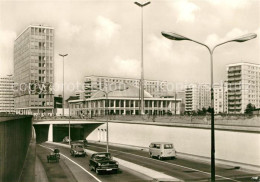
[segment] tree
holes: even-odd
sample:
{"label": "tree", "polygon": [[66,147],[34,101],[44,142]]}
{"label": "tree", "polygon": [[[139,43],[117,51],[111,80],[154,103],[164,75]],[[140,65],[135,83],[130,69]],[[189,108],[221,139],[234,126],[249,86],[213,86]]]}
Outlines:
{"label": "tree", "polygon": [[253,104],[249,103],[246,108],[245,110],[245,114],[247,114],[252,115],[254,110],[255,110],[255,106]]}

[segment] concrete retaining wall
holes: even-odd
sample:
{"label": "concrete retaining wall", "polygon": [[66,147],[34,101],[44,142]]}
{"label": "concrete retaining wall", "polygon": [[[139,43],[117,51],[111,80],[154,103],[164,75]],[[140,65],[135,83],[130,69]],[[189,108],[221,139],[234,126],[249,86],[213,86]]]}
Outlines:
{"label": "concrete retaining wall", "polygon": [[[193,128],[166,126],[162,126],[139,124],[115,123],[111,122],[109,125],[109,142],[142,147],[148,147],[151,142],[160,141],[166,141],[174,143],[175,148],[179,152],[204,157],[210,157],[210,149],[211,145],[210,134],[210,129]],[[244,164],[253,165],[260,168],[260,133],[253,133],[233,131],[215,130],[216,146],[216,159],[235,162]],[[87,138],[88,140],[102,141],[106,141],[106,123],[93,131]]]}
{"label": "concrete retaining wall", "polygon": [[19,179],[23,166],[32,134],[32,116],[14,116],[12,117],[0,117],[0,182],[14,182],[19,181]]}

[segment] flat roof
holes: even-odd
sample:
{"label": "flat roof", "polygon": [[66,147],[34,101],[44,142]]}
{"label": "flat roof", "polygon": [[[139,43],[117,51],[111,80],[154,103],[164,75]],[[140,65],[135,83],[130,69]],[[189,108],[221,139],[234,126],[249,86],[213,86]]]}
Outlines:
{"label": "flat roof", "polygon": [[225,65],[228,67],[231,66],[247,65],[251,65],[260,67],[260,64],[247,62],[240,62],[238,63],[233,63]]}
{"label": "flat roof", "polygon": [[[85,78],[88,77],[97,77],[108,78],[123,79],[133,80],[137,81],[138,80],[142,80],[139,78],[130,78],[124,77],[110,76],[104,76],[92,75],[88,75],[90,76],[85,76]],[[145,79],[143,80],[150,81],[162,82],[166,82],[168,81],[157,80]]]}
{"label": "flat roof", "polygon": [[36,28],[44,28],[53,29],[55,28],[45,25],[30,25],[24,29],[17,37],[15,40],[15,41],[29,28],[33,28],[31,27]]}

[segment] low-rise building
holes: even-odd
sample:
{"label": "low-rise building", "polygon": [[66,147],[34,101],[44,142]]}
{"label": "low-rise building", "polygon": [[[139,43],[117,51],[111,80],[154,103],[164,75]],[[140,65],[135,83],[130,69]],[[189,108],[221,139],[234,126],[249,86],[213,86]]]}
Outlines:
{"label": "low-rise building", "polygon": [[[133,86],[129,86],[128,88],[122,91],[118,91],[107,92],[102,90],[94,93],[90,98],[84,99],[73,100],[69,101],[70,106],[72,115],[79,115],[98,116],[105,115],[105,111],[109,111],[109,114],[126,115],[136,115],[140,114],[139,88]],[[144,106],[145,114],[154,115],[162,115],[172,113],[172,115],[175,111],[175,105],[176,107],[176,113],[180,115],[180,107],[181,99],[169,98],[163,98],[153,97],[152,95],[145,91],[144,96]]]}

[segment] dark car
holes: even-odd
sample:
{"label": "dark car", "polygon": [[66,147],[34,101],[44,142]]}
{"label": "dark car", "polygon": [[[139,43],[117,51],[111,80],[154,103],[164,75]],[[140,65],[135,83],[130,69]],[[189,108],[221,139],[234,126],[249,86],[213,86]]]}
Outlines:
{"label": "dark car", "polygon": [[112,171],[117,173],[119,169],[119,165],[117,161],[113,160],[110,153],[102,152],[104,153],[96,153],[92,154],[91,158],[89,162],[90,169],[95,171],[98,175],[100,171],[105,171],[110,172]]}
{"label": "dark car", "polygon": [[77,156],[81,156],[85,157],[86,155],[86,151],[85,153],[84,148],[82,144],[73,143],[75,144],[71,144],[71,147],[70,152],[72,156],[76,157]]}

